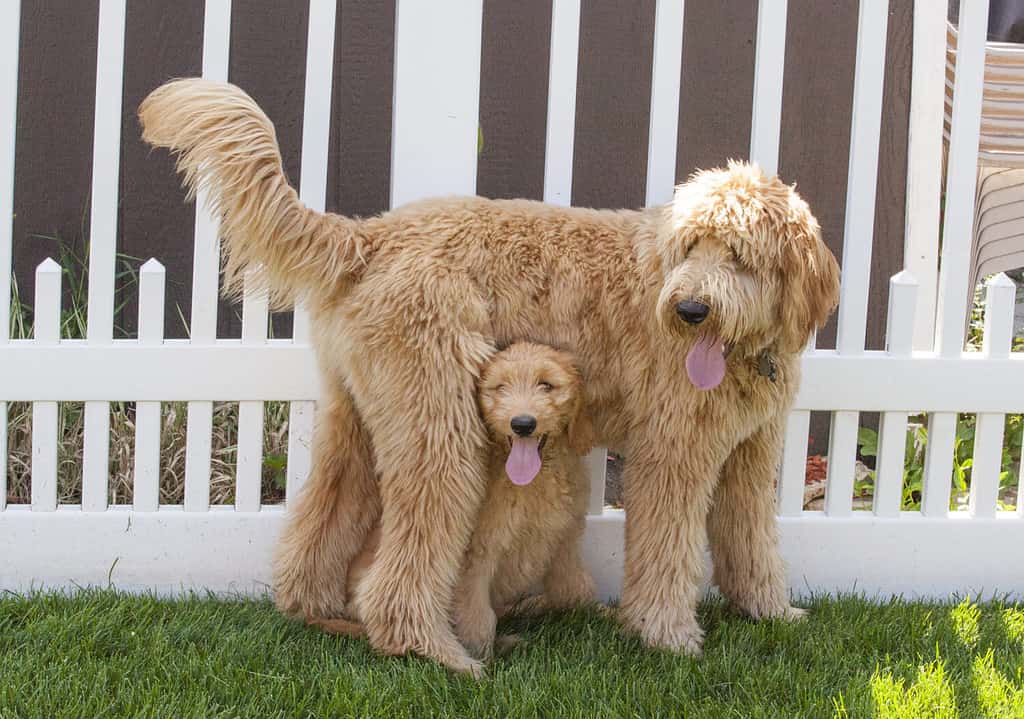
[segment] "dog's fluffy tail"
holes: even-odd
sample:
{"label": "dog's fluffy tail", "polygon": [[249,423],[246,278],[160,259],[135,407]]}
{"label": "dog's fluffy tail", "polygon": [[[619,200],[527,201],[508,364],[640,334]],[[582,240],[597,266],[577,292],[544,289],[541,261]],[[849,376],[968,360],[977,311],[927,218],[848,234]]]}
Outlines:
{"label": "dog's fluffy tail", "polygon": [[177,167],[192,198],[200,187],[207,195],[210,208],[221,221],[220,232],[226,251],[224,267],[226,293],[238,296],[244,274],[249,285],[268,292],[273,306],[288,306],[306,294],[336,293],[365,265],[368,251],[356,220],[315,211],[302,204],[285,176],[273,124],[251,97],[234,85],[197,79],[182,79],[169,82],[153,91],[138,108],[145,142],[169,149],[178,156]]}

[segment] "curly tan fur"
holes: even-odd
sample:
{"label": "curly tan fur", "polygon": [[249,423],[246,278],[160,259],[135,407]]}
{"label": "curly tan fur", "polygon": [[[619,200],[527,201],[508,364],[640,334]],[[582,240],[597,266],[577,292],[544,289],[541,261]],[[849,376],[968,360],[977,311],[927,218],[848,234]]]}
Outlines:
{"label": "curly tan fur", "polygon": [[[486,492],[465,557],[455,599],[453,618],[458,638],[476,658],[487,659],[494,653],[496,620],[509,606],[532,611],[553,608],[569,608],[595,600],[594,582],[582,561],[580,544],[583,534],[589,485],[581,457],[590,450],[592,431],[584,410],[582,381],[570,355],[532,343],[517,343],[498,353],[484,369],[479,397],[483,418],[491,433]],[[543,439],[541,472],[526,486],[515,486],[506,475],[505,464],[514,434],[510,419],[525,415],[535,417],[537,424],[530,436]],[[375,526],[362,551],[351,563],[348,575],[350,593],[357,594],[379,548],[380,531]],[[334,634],[362,635],[358,606],[349,606],[354,619],[315,619],[313,623]],[[526,596],[538,583],[542,588],[541,594]]]}
{"label": "curly tan fur", "polygon": [[[338,513],[346,493],[363,498],[371,515],[378,501],[365,498],[366,470],[349,477],[347,466],[376,468],[382,529],[377,557],[355,597],[372,644],[384,652],[416,651],[457,667],[473,663],[448,624],[454,587],[485,488],[488,438],[474,398],[480,369],[498,345],[525,339],[565,349],[579,358],[597,441],[625,454],[626,553],[621,615],[624,625],[652,645],[698,655],[703,637],[695,615],[703,543],[709,537],[718,585],[738,606],[756,617],[793,617],[785,589],[770,495],[784,417],[799,383],[799,348],[838,302],[838,269],[808,208],[791,187],[742,162],[694,175],[667,206],[640,211],[603,211],[477,198],[447,198],[418,202],[363,221],[312,212],[299,204],[283,175],[271,124],[244,93],[232,86],[185,79],[156,90],[140,108],[146,139],[176,151],[187,183],[206,187],[222,217],[229,275],[253,268],[281,300],[302,296],[310,310],[321,371],[332,398],[349,397],[354,410],[323,418],[360,428],[325,428],[318,452],[337,450],[343,460],[320,460],[307,484],[307,499],[291,519],[301,540],[284,542],[275,589],[281,606],[305,615],[344,607],[343,579],[370,523],[341,524]],[[684,373],[684,358],[697,341],[712,333],[730,345],[724,381],[709,392],[696,390]],[[679,299],[699,298],[711,308],[704,324],[686,325],[672,314]],[[775,359],[775,382],[757,371],[766,353]],[[337,441],[358,433],[366,442]]]}

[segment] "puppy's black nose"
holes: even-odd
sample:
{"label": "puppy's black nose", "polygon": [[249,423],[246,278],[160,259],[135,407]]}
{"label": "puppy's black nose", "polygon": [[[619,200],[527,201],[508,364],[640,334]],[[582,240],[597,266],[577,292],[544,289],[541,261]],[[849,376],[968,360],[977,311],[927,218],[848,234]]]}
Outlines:
{"label": "puppy's black nose", "polygon": [[692,324],[700,324],[707,316],[710,310],[709,306],[701,302],[692,300],[685,300],[677,303],[676,308],[677,314],[686,322]]}
{"label": "puppy's black nose", "polygon": [[520,415],[512,418],[510,424],[513,431],[518,435],[522,437],[527,437],[531,435],[536,428],[537,422],[533,416],[525,415]]}

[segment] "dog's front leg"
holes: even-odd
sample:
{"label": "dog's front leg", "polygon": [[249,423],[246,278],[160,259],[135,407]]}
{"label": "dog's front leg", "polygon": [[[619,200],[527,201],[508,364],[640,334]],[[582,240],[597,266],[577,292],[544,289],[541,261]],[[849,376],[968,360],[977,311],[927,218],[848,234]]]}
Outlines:
{"label": "dog's front leg", "polygon": [[625,575],[620,617],[627,630],[637,633],[647,644],[696,657],[701,655],[703,633],[697,622],[696,611],[699,584],[704,574],[705,521],[711,497],[721,464],[714,447],[686,445],[676,436],[649,440],[631,451],[625,474],[626,537]]}
{"label": "dog's front leg", "polygon": [[734,450],[726,462],[715,495],[708,522],[708,532],[714,566],[714,580],[724,595],[737,607],[755,619],[769,618],[796,619],[804,616],[805,610],[792,607],[788,597],[785,566],[779,550],[775,512],[776,502],[773,483],[782,449],[782,422],[776,422],[761,428]]}
{"label": "dog's front leg", "polygon": [[477,554],[470,552],[464,572],[456,593],[454,608],[454,620],[457,637],[473,656],[484,660],[491,659],[496,631],[497,616],[492,605],[491,584],[496,565],[496,559],[483,553]]}

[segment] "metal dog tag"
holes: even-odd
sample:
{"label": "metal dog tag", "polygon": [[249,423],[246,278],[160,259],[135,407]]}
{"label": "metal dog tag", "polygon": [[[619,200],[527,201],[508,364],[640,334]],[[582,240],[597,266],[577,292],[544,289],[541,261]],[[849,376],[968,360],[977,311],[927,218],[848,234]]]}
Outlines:
{"label": "metal dog tag", "polygon": [[767,353],[762,353],[758,361],[758,373],[762,376],[767,377],[771,382],[775,382],[777,379],[776,365],[774,359]]}

